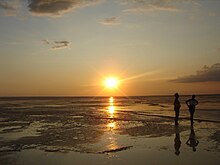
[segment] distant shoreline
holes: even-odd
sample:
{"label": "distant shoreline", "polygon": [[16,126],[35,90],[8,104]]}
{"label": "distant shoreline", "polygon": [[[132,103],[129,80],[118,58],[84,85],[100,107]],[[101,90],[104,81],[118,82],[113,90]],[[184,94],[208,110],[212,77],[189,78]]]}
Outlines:
{"label": "distant shoreline", "polygon": [[[92,96],[0,96],[0,100],[2,98],[102,98],[115,97],[120,98],[135,97],[170,97],[174,95],[139,95],[123,96],[94,96],[90,95]],[[220,96],[220,94],[195,94],[198,96]],[[183,94],[185,95],[180,95],[183,96],[192,96],[189,94]]]}

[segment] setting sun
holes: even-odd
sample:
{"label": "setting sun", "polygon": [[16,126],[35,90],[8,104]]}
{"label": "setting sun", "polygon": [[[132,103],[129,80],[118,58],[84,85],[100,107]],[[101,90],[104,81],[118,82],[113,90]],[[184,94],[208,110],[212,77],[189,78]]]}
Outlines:
{"label": "setting sun", "polygon": [[110,89],[118,87],[118,83],[119,83],[118,79],[113,77],[110,77],[106,79],[104,83],[105,87]]}

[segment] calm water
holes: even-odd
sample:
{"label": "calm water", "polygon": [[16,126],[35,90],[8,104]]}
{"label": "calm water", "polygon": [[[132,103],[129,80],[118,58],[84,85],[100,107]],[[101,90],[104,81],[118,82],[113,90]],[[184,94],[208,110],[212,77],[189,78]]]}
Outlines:
{"label": "calm water", "polygon": [[[61,110],[67,111],[91,111],[94,113],[99,112],[106,109],[118,113],[126,111],[143,112],[150,114],[167,115],[173,115],[173,96],[141,96],[139,97],[31,97],[9,98],[0,98],[0,111],[4,110],[5,111],[63,111]],[[201,95],[196,98],[199,102],[195,115],[195,117],[201,119],[220,120],[220,95]],[[188,116],[187,106],[185,105],[185,101],[191,97],[189,96],[183,96],[179,98],[182,105],[180,116]]]}
{"label": "calm water", "polygon": [[194,127],[190,127],[188,118],[189,114],[185,102],[191,96],[182,96],[180,99],[182,105],[180,114],[181,118],[179,126],[175,128],[173,118],[174,114],[173,107],[173,96],[119,97],[40,97],[0,98],[0,164],[102,164],[124,164],[128,165],[137,164],[175,164],[217,164],[220,160],[220,95],[203,95],[196,98],[199,102],[195,115],[196,120]]}

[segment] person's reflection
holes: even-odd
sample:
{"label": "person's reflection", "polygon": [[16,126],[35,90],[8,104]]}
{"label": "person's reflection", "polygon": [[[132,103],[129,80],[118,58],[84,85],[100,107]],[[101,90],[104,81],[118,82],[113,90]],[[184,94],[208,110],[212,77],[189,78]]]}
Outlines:
{"label": "person's reflection", "polygon": [[178,156],[180,154],[181,140],[180,139],[179,126],[177,126],[179,125],[175,126],[175,133],[176,131],[174,142],[175,154]]}
{"label": "person's reflection", "polygon": [[193,125],[191,125],[191,132],[189,138],[186,143],[190,148],[191,146],[194,152],[196,151],[196,147],[198,146],[199,142],[196,138],[196,135],[195,134]]}

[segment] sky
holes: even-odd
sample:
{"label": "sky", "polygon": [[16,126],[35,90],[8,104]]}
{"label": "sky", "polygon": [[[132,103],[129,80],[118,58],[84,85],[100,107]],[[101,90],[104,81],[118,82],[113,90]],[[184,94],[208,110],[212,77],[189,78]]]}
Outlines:
{"label": "sky", "polygon": [[[220,94],[220,0],[0,0],[0,96],[94,96],[117,95],[123,96],[138,95],[171,95],[177,92],[181,94]],[[118,89],[106,89],[103,85],[103,80],[108,77],[116,77],[119,81]]]}

